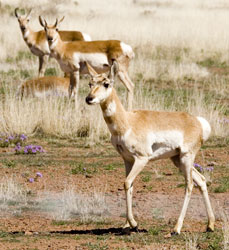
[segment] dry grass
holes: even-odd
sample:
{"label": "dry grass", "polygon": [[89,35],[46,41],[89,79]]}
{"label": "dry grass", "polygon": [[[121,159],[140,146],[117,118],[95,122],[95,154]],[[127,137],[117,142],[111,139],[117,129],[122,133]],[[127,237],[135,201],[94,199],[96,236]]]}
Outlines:
{"label": "dry grass", "polygon": [[18,214],[18,212],[20,212],[21,207],[26,206],[27,204],[27,193],[25,188],[19,185],[13,177],[3,177],[0,182],[0,210],[2,211],[9,212],[13,214]]}
{"label": "dry grass", "polygon": [[64,190],[63,192],[58,194],[56,193],[50,193],[42,194],[42,198],[40,198],[39,203],[39,207],[45,211],[51,212],[51,216],[56,220],[63,220],[61,221],[68,220],[73,218],[77,218],[83,223],[100,221],[106,219],[108,212],[108,206],[105,198],[105,194],[101,192],[88,192],[87,194],[83,193],[76,193],[73,188],[69,187],[69,188]]}
{"label": "dry grass", "polygon": [[[21,101],[15,99],[15,93],[18,85],[25,79],[36,76],[38,67],[37,58],[31,57],[22,38],[17,21],[13,14],[14,8],[19,6],[23,9],[33,8],[31,26],[36,30],[41,29],[37,19],[38,15],[43,15],[52,23],[56,17],[66,16],[61,28],[80,30],[91,35],[93,39],[119,39],[128,43],[134,48],[136,56],[130,66],[130,76],[136,84],[134,107],[161,110],[185,110],[193,114],[206,117],[211,123],[213,130],[213,135],[228,137],[228,124],[221,122],[224,117],[228,115],[228,104],[224,100],[228,97],[227,76],[213,75],[208,66],[209,61],[218,67],[228,64],[229,31],[225,27],[229,5],[225,0],[215,2],[211,0],[201,2],[184,0],[163,1],[139,0],[117,1],[93,1],[89,0],[79,1],[68,0],[64,1],[55,0],[51,5],[48,0],[26,2],[18,0],[2,1],[0,8],[2,14],[0,20],[2,24],[0,46],[4,49],[0,49],[1,75],[1,83],[5,97],[1,98],[0,117],[0,130],[4,132],[33,134],[38,131],[62,137],[75,137],[80,135],[85,137],[90,144],[109,137],[107,130],[98,107],[86,107],[84,99],[88,90],[85,86],[88,80],[81,81],[81,95],[78,108],[64,99],[42,100],[29,99]],[[49,66],[56,69],[57,74],[62,74],[59,68],[52,58]],[[124,101],[125,95],[122,88],[118,93]],[[174,94],[165,91],[173,88]],[[212,100],[208,96],[210,92]]]}

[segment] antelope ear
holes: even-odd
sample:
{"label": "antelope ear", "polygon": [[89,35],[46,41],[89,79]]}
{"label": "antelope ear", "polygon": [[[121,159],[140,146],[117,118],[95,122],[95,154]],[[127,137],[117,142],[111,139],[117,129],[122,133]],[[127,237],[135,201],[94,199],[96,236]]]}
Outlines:
{"label": "antelope ear", "polygon": [[93,77],[97,76],[98,74],[90,64],[86,61],[85,62],[85,63],[87,67],[89,74]]}
{"label": "antelope ear", "polygon": [[58,24],[59,24],[64,20],[65,16],[64,16],[59,20]]}
{"label": "antelope ear", "polygon": [[30,9],[26,17],[26,19],[30,19],[30,16],[32,12],[32,9]]}
{"label": "antelope ear", "polygon": [[114,81],[115,75],[117,74],[118,70],[118,64],[116,60],[113,60],[112,63],[109,74],[109,76],[108,76],[110,80]]}
{"label": "antelope ear", "polygon": [[47,26],[47,22],[40,16],[39,17],[39,21],[41,25],[41,26],[45,28]]}
{"label": "antelope ear", "polygon": [[16,17],[19,18],[20,17],[18,13],[19,8],[15,8],[15,11],[14,12]]}

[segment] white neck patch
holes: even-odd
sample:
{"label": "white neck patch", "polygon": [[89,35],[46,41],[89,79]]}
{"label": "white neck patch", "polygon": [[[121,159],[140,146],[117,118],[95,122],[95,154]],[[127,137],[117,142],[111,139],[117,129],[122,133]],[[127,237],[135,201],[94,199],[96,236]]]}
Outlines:
{"label": "white neck patch", "polygon": [[29,35],[29,30],[27,30],[24,34],[24,38],[27,38]]}
{"label": "white neck patch", "polygon": [[104,115],[105,117],[109,117],[115,114],[116,110],[116,104],[113,100],[112,102],[110,102],[107,108],[104,112]]}

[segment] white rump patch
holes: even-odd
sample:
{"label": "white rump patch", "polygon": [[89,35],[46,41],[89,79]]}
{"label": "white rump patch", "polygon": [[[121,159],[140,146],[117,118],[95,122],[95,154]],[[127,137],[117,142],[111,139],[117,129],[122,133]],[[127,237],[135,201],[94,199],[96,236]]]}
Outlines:
{"label": "white rump patch", "polygon": [[92,41],[91,37],[89,37],[91,36],[85,33],[82,33],[84,40],[85,41]]}
{"label": "white rump patch", "polygon": [[134,58],[135,55],[134,54],[132,47],[130,45],[126,44],[123,42],[120,43],[123,53],[129,57],[130,58]]}
{"label": "white rump patch", "polygon": [[100,69],[104,67],[104,64],[107,65],[109,64],[108,61],[106,54],[102,53],[85,53],[75,52],[73,56],[74,61],[76,64],[80,62],[85,62],[85,61],[89,62],[92,67],[96,69]]}
{"label": "white rump patch", "polygon": [[211,127],[209,123],[205,118],[201,117],[197,117],[197,118],[201,124],[202,129],[203,133],[203,140],[205,141],[209,138],[211,131]]}
{"label": "white rump patch", "polygon": [[115,115],[116,109],[116,104],[113,100],[112,102],[110,102],[107,108],[104,112],[104,116],[107,117],[109,117],[113,115],[114,113]]}

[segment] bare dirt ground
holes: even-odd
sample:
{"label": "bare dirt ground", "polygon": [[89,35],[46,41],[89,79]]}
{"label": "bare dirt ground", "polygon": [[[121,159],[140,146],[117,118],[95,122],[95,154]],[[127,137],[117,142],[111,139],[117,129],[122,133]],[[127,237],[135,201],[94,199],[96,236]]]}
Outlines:
{"label": "bare dirt ground", "polygon": [[[54,250],[73,249],[187,249],[188,236],[198,235],[199,242],[198,249],[222,249],[222,213],[229,215],[229,191],[225,190],[221,194],[214,191],[220,184],[220,178],[228,176],[229,147],[226,143],[223,147],[218,147],[218,140],[209,141],[198,155],[196,162],[204,167],[213,166],[212,182],[209,188],[210,197],[216,216],[216,233],[205,233],[207,219],[204,204],[198,188],[194,189],[182,231],[182,235],[170,237],[170,233],[175,224],[183,202],[184,192],[184,178],[168,159],[150,163],[137,178],[134,184],[133,207],[135,216],[139,224],[139,232],[133,232],[129,235],[121,235],[121,228],[125,221],[125,197],[123,185],[124,179],[124,168],[121,159],[110,144],[98,145],[86,149],[82,141],[60,140],[53,138],[30,138],[31,143],[42,145],[46,152],[38,155],[15,155],[12,148],[2,148],[0,155],[1,166],[0,171],[1,176],[13,176],[21,186],[26,188],[30,203],[23,207],[17,207],[13,204],[9,205],[8,209],[1,212],[0,233],[0,249],[50,249]],[[83,222],[79,215],[66,221],[53,216],[55,212],[55,206],[48,210],[37,207],[31,201],[37,201],[37,197],[48,196],[50,201],[54,200],[55,194],[59,194],[69,187],[73,187],[76,193],[86,194],[96,192],[101,193],[105,196],[106,210],[99,220],[91,219]],[[31,183],[27,179],[36,175],[36,171],[42,173],[43,177],[38,179]]]}

